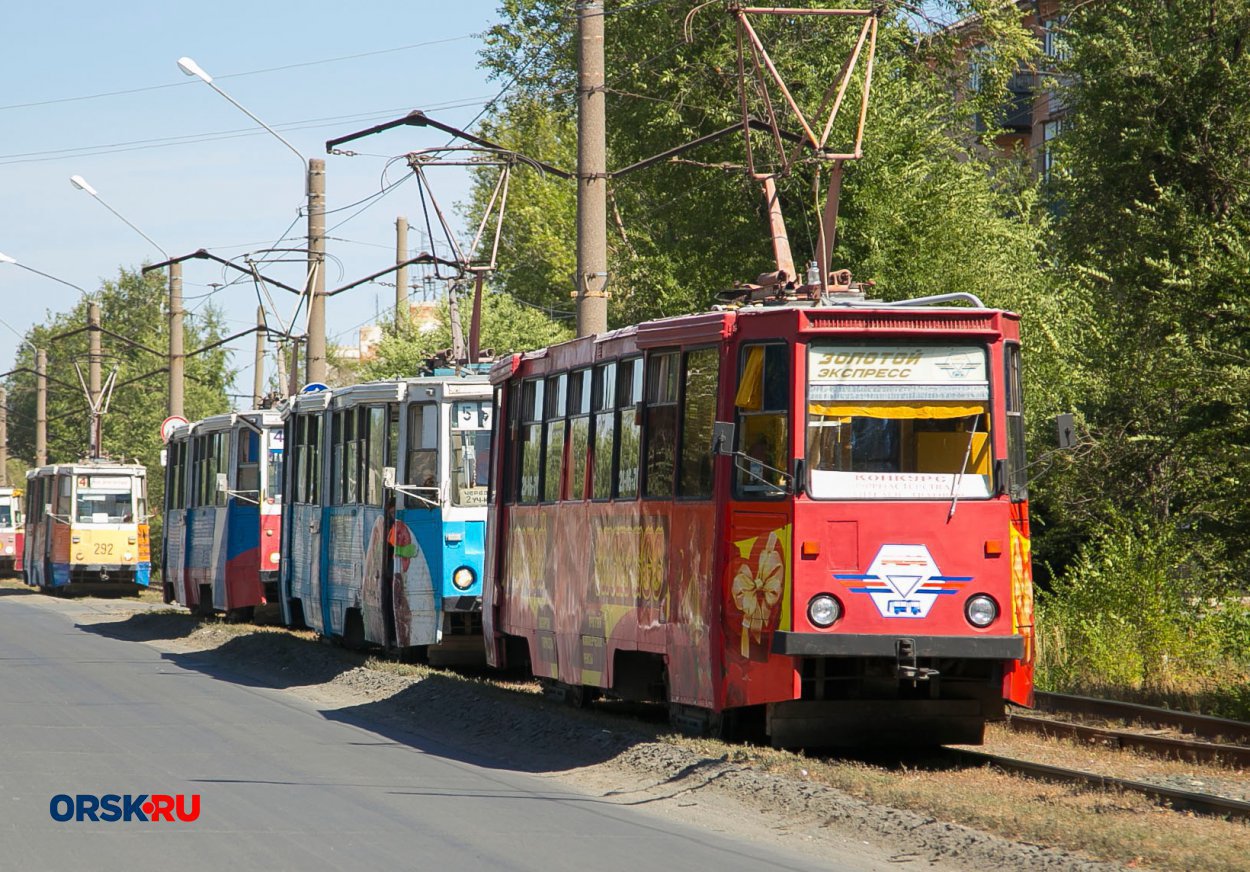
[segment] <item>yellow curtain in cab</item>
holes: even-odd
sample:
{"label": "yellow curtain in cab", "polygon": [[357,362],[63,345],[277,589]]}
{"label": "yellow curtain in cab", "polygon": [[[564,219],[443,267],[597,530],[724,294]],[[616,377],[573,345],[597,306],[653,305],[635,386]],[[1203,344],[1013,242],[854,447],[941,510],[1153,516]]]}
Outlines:
{"label": "yellow curtain in cab", "polygon": [[735,399],[735,404],[738,408],[746,410],[762,410],[763,389],[764,346],[757,346],[749,348]]}
{"label": "yellow curtain in cab", "polygon": [[809,414],[839,417],[839,418],[862,417],[881,419],[927,419],[932,420],[958,418],[984,414],[986,410],[984,404],[930,402],[923,405],[912,403],[870,403],[829,405],[813,402],[809,406]]}

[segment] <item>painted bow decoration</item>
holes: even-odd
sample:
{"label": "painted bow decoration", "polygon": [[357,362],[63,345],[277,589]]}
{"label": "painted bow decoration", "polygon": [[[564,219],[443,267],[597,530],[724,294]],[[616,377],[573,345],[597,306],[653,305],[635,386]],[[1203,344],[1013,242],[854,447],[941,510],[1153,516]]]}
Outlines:
{"label": "painted bow decoration", "polygon": [[777,535],[774,531],[769,536],[754,570],[747,561],[740,566],[733,580],[731,591],[734,603],[742,613],[741,653],[743,657],[749,657],[751,640],[759,643],[782,596],[784,584],[784,566]]}

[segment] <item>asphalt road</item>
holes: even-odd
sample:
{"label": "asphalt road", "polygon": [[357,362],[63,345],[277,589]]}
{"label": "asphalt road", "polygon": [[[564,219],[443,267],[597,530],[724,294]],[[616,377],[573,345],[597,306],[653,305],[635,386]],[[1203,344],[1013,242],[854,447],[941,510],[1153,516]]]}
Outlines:
{"label": "asphalt road", "polygon": [[[74,624],[83,606],[0,589],[0,870],[174,870],[409,870],[508,869],[529,870],[740,870],[862,869],[867,858],[810,858],[670,821],[655,813],[589,795],[558,779],[498,768],[420,739],[398,741],[328,716],[292,692],[240,684],[181,667],[146,644],[110,638]],[[56,822],[49,805],[57,794],[200,794],[200,816],[195,822]]]}

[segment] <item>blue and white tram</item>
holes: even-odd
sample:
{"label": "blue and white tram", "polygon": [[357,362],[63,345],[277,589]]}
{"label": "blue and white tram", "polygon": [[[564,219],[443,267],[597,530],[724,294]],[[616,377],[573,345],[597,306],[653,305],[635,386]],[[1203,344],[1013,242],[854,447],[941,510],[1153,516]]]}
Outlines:
{"label": "blue and white tram", "polygon": [[491,431],[491,388],[485,375],[447,375],[379,382],[300,394],[284,409],[288,459],[283,525],[282,598],[285,620],[354,645],[367,644],[420,653],[432,645],[447,656],[459,645],[479,651],[481,592]]}

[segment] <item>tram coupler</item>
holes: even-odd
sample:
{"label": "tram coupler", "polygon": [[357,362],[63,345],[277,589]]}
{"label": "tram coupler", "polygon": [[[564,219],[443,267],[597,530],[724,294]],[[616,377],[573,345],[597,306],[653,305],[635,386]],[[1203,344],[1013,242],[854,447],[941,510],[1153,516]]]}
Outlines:
{"label": "tram coupler", "polygon": [[896,675],[900,680],[927,681],[940,675],[938,670],[918,666],[915,640],[911,638],[898,638],[896,642]]}

